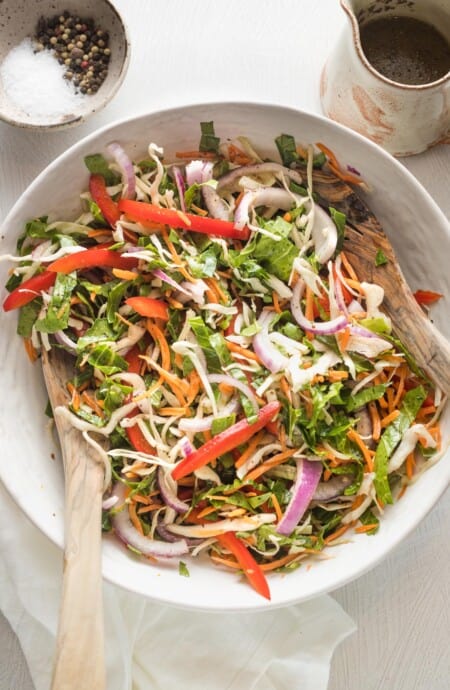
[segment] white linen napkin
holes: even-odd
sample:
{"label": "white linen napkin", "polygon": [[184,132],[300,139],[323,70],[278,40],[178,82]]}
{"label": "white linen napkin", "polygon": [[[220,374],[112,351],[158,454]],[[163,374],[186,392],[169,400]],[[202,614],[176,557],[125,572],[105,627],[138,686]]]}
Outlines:
{"label": "white linen napkin", "polygon": [[[302,604],[274,610],[254,613],[215,613],[184,611],[154,603],[104,582],[107,689],[113,690],[199,690],[326,690],[333,651],[342,640],[356,629],[354,622],[330,596],[322,596]],[[61,551],[32,525],[0,484],[0,607],[20,641],[36,690],[49,690],[61,584]]]}

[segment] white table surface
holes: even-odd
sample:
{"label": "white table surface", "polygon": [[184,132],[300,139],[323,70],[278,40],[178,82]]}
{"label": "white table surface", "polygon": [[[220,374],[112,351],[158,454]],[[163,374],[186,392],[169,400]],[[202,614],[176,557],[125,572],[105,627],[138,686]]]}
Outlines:
{"label": "white table surface", "polygon": [[[105,124],[128,115],[184,104],[212,101],[243,100],[275,103],[321,113],[318,89],[320,71],[330,49],[346,21],[338,0],[158,0],[114,0],[129,26],[132,45],[131,64],[125,81],[112,103],[103,111],[75,129],[47,134],[17,129],[0,122],[0,219],[4,218],[13,203],[32,180],[52,159],[80,138]],[[339,646],[333,660],[328,690],[448,690],[450,683],[450,552],[448,534],[450,527],[450,493],[449,489],[428,516],[400,548],[371,572],[332,594],[358,624],[358,631]],[[434,198],[446,215],[450,218],[450,148],[441,145],[426,153],[403,161]],[[5,620],[0,618],[0,690],[32,690],[32,685],[19,648]]]}

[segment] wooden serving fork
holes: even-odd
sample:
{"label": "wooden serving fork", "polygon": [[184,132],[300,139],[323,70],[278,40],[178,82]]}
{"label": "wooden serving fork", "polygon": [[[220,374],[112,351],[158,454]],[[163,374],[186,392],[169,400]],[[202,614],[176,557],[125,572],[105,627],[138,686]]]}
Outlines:
{"label": "wooden serving fork", "polygon": [[104,472],[103,464],[94,457],[94,450],[82,437],[80,432],[56,411],[59,406],[66,406],[68,401],[66,383],[73,375],[72,358],[60,349],[52,348],[49,352],[42,350],[42,368],[51,405],[53,409],[63,457],[65,481],[65,538],[63,583],[52,685],[52,690],[105,690],[104,636],[101,567],[101,518]]}
{"label": "wooden serving fork", "polygon": [[[319,204],[325,207],[332,206],[346,215],[347,222],[345,232],[344,249],[358,275],[366,281],[376,283],[384,289],[384,301],[382,307],[391,320],[396,334],[425,375],[444,391],[445,395],[450,396],[450,344],[428,318],[416,301],[405,279],[390,242],[377,219],[367,206],[351,187],[332,173],[325,170],[313,170],[313,188]],[[376,266],[376,256],[380,249],[388,261],[382,265]]]}

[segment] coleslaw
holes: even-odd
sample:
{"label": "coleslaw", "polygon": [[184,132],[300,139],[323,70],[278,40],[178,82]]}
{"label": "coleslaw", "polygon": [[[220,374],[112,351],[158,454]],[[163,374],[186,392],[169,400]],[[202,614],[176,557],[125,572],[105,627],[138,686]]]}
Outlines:
{"label": "coleslaw", "polygon": [[19,309],[18,331],[33,359],[42,348],[62,347],[74,356],[74,378],[66,383],[71,403],[53,413],[65,415],[96,450],[105,467],[104,527],[140,556],[176,560],[183,575],[189,574],[183,557],[207,555],[216,565],[243,573],[259,595],[271,598],[266,572],[296,569],[304,560],[348,539],[352,531],[376,534],[384,507],[398,499],[413,480],[437,458],[440,447],[439,417],[445,401],[442,392],[423,378],[397,338],[383,309],[383,289],[356,274],[342,248],[346,217],[336,209],[320,207],[313,196],[312,168],[327,165],[326,147],[301,146],[286,133],[276,138],[280,161],[263,160],[244,136],[233,142],[220,140],[211,123],[202,123],[199,150],[178,152],[176,163],[165,163],[163,149],[150,143],[147,159],[132,162],[119,142],[86,159],[90,182],[81,195],[83,210],[76,220],[39,218],[28,221],[15,256],[1,257],[13,261],[4,310]]}

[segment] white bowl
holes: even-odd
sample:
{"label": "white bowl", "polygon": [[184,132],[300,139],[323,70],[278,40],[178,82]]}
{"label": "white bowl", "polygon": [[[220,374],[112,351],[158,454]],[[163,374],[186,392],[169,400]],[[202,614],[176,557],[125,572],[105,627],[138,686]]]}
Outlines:
{"label": "white bowl", "polygon": [[[33,217],[45,215],[69,218],[79,212],[79,192],[87,188],[88,173],[82,160],[87,153],[105,152],[106,144],[118,140],[132,156],[144,155],[149,141],[163,145],[168,161],[176,150],[196,147],[199,140],[199,121],[213,120],[217,134],[223,139],[243,134],[249,136],[257,150],[276,156],[274,138],[281,133],[291,133],[301,143],[321,141],[332,148],[341,162],[359,170],[372,190],[366,198],[392,240],[405,275],[413,289],[426,288],[445,294],[433,313],[436,323],[448,337],[450,333],[450,321],[447,317],[450,292],[450,276],[447,265],[447,253],[441,249],[449,246],[450,230],[447,220],[427,193],[401,165],[377,146],[355,133],[323,118],[276,106],[239,103],[190,106],[146,115],[114,124],[88,136],[59,157],[38,177],[17,202],[3,225],[4,240],[0,247],[0,253],[13,252],[16,240],[26,221]],[[177,566],[151,565],[135,557],[113,538],[105,537],[103,551],[103,574],[107,580],[151,599],[183,607],[207,610],[258,610],[299,602],[344,585],[370,569],[398,545],[429,511],[450,483],[450,457],[448,453],[410,488],[397,504],[386,509],[379,532],[375,536],[353,535],[350,542],[329,550],[327,559],[313,561],[310,567],[303,566],[290,574],[270,574],[271,602],[265,601],[237,576],[196,559],[189,563],[190,578],[180,577]],[[63,476],[59,452],[48,430],[44,411],[47,400],[39,366],[29,362],[15,332],[17,315],[1,313],[0,383],[3,394],[0,422],[2,445],[1,478],[12,496],[37,527],[59,546],[63,544]],[[448,409],[443,421],[444,444],[448,444],[450,433],[450,417]],[[1,266],[0,285],[4,285],[7,267],[4,262]]]}

